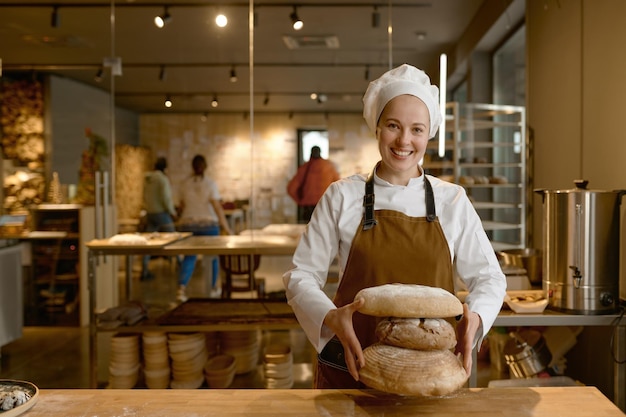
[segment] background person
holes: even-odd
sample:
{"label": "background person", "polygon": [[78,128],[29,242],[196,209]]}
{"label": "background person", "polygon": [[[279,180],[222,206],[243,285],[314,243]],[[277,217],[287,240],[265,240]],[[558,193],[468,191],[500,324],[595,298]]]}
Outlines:
{"label": "background person", "polygon": [[330,184],[340,178],[338,171],[333,163],[321,157],[321,150],[319,146],[312,146],[311,151],[310,160],[301,165],[292,179],[288,182],[287,191],[290,196],[298,205],[298,221],[302,223],[307,223],[310,219],[316,205]]}
{"label": "background person", "polygon": [[[455,293],[455,276],[469,289],[462,319],[457,323],[457,352],[463,354],[463,366],[469,375],[472,363],[472,349],[486,335],[501,308],[506,286],[506,280],[479,217],[462,187],[425,174],[419,163],[425,153],[429,139],[435,136],[442,117],[439,111],[438,90],[423,71],[406,64],[389,71],[370,84],[364,96],[364,119],[377,140],[381,158],[369,176],[354,175],[331,184],[318,204],[293,256],[293,268],[283,276],[288,302],[312,344],[320,354],[314,380],[315,388],[361,388],[358,369],[364,365],[363,349],[377,341],[375,333],[376,318],[359,313],[363,300],[353,300],[360,289],[391,283],[418,284],[439,287]],[[329,264],[337,255],[340,271],[339,285],[333,300],[324,293]]]}
{"label": "background person", "polygon": [[[160,157],[155,161],[154,170],[145,173],[143,184],[143,207],[146,212],[145,232],[175,232],[175,226],[174,221],[176,217],[176,211],[173,203],[171,191],[170,182],[165,173],[167,166],[167,161],[165,157]],[[151,279],[153,275],[148,268],[150,256],[143,256],[141,279],[146,280]]]}
{"label": "background person", "polygon": [[[226,234],[232,234],[221,204],[221,197],[216,183],[212,179],[205,175],[207,164],[205,158],[201,155],[196,155],[192,160],[192,175],[185,179],[181,184],[179,192],[179,210],[181,214],[178,227],[178,231],[191,232],[195,235],[219,235],[222,231]],[[186,288],[193,273],[197,255],[186,255],[183,259],[179,275],[179,287],[177,293],[177,300],[182,302],[187,301]],[[218,258],[214,256],[203,256],[203,269],[206,283],[211,283],[211,296],[217,296],[219,290],[218,285],[219,269]]]}

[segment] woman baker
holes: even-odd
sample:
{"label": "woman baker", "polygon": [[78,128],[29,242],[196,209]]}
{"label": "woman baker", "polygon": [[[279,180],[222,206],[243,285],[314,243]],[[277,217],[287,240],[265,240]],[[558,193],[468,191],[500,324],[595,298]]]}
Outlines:
{"label": "woman baker", "polygon": [[[438,89],[424,72],[412,66],[404,64],[387,72],[370,84],[363,98],[365,121],[376,138],[381,158],[369,176],[354,175],[336,182],[329,187],[318,204],[293,256],[293,267],[283,277],[289,303],[310,341],[320,354],[315,377],[315,388],[362,388],[358,371],[364,364],[363,349],[375,342],[375,318],[358,313],[363,301],[353,299],[360,289],[391,283],[417,284],[440,287],[455,293],[455,279],[460,279],[469,291],[464,304],[464,313],[456,325],[457,339],[456,352],[462,354],[464,369],[470,374],[472,362],[472,349],[480,343],[492,325],[501,307],[506,288],[506,281],[480,219],[462,187],[425,174],[420,164],[430,139],[434,137],[442,118],[438,105]],[[324,292],[329,266],[337,255],[340,269],[339,286],[332,301]]]}

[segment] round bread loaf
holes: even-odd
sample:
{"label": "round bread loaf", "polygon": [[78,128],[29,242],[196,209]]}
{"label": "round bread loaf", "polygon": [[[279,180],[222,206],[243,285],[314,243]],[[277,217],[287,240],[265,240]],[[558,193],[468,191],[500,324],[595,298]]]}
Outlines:
{"label": "round bread loaf", "polygon": [[455,317],[463,314],[463,306],[457,297],[451,293],[441,288],[412,284],[385,284],[379,286],[364,288],[356,294],[355,299],[363,298],[366,302],[358,311],[364,314],[381,317],[441,318]]}
{"label": "round bread loaf", "polygon": [[456,336],[453,326],[447,321],[443,319],[423,318],[402,318],[390,317],[380,321],[377,325],[376,330],[376,335],[380,343],[410,349],[427,350],[450,349],[456,347]]}
{"label": "round bread loaf", "polygon": [[369,387],[385,392],[402,395],[421,396],[441,396],[449,394],[461,388],[467,380],[468,376],[459,359],[450,350],[434,350],[424,351],[402,348],[381,344],[374,344],[364,349],[365,366],[359,370],[360,380]]}

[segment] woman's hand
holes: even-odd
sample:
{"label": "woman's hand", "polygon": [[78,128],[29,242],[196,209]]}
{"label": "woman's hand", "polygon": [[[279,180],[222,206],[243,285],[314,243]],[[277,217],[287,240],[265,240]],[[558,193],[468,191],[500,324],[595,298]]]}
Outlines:
{"label": "woman's hand", "polygon": [[470,311],[467,304],[463,304],[463,317],[457,324],[456,328],[457,338],[457,343],[455,349],[456,354],[461,354],[463,358],[463,365],[468,376],[471,374],[472,364],[472,353],[475,336],[481,321],[480,316],[476,313]]}
{"label": "woman's hand", "polygon": [[324,324],[333,331],[340,341],[344,349],[345,360],[348,370],[354,379],[358,381],[359,377],[358,369],[365,365],[365,361],[360,343],[355,333],[352,321],[352,316],[358,309],[362,307],[365,301],[363,299],[359,299],[342,307],[329,311],[324,320]]}

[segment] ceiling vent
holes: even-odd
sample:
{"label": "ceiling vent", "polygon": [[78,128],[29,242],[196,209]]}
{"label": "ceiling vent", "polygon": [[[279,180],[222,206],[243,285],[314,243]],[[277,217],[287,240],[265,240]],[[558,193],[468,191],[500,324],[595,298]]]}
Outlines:
{"label": "ceiling vent", "polygon": [[339,40],[336,35],[322,36],[292,36],[286,35],[282,37],[285,44],[288,49],[339,49]]}

